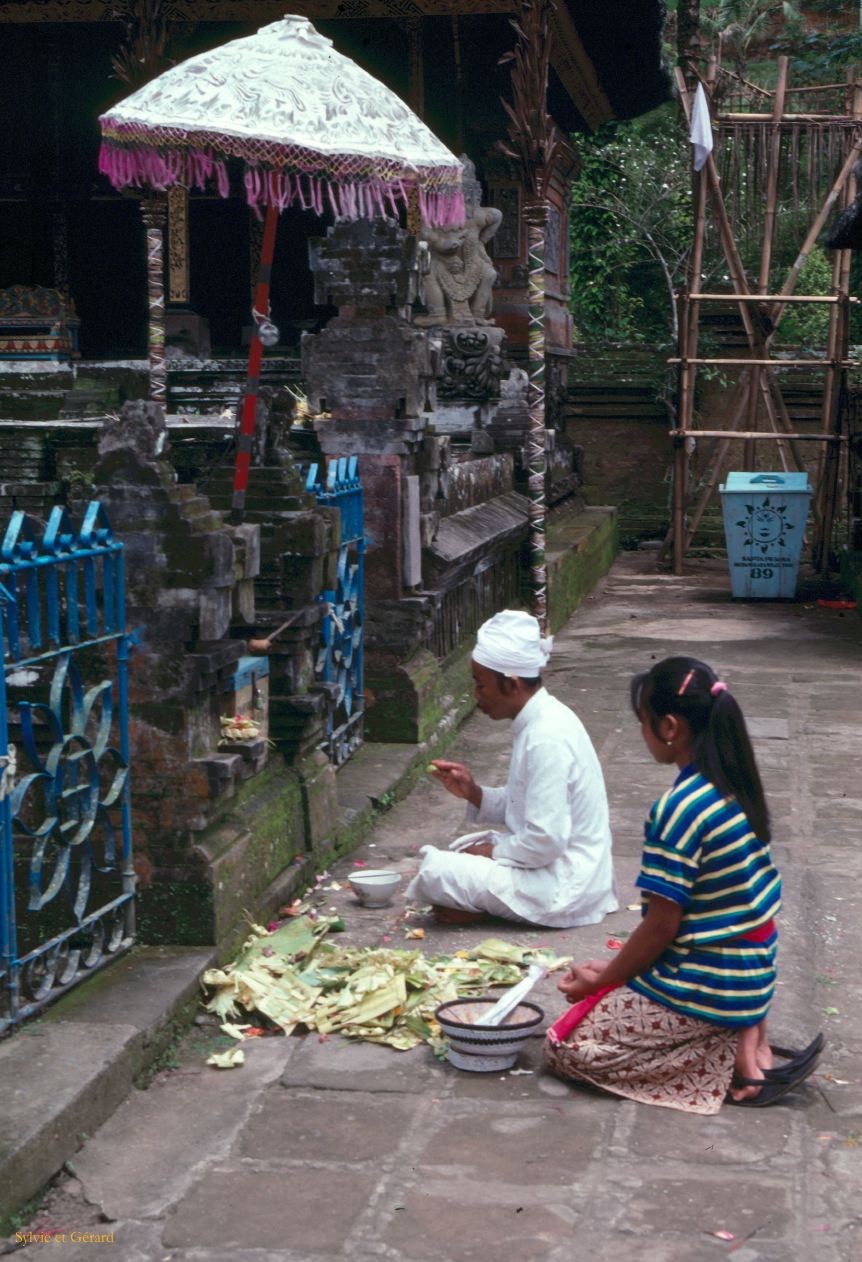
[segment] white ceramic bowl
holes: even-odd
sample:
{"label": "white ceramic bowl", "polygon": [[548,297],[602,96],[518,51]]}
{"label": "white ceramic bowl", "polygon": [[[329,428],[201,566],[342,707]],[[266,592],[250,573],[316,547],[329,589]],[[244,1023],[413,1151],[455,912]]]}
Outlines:
{"label": "white ceramic bowl", "polygon": [[364,907],[375,908],[387,905],[401,882],[401,875],[391,869],[369,870],[358,873],[352,873],[348,879],[351,888]]}
{"label": "white ceramic bowl", "polygon": [[437,1008],[435,1016],[449,1042],[448,1059],[458,1068],[474,1072],[492,1072],[512,1068],[527,1039],[534,1034],[544,1018],[544,1013],[536,1004],[524,1001],[498,1026],[482,1026],[482,1017],[497,1001],[498,996],[478,999],[463,999],[447,1002]]}

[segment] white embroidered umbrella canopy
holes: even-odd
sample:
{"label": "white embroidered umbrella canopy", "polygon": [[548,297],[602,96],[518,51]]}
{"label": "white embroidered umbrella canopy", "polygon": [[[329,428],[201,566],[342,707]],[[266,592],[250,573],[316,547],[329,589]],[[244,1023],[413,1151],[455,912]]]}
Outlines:
{"label": "white embroidered umbrella canopy", "polygon": [[162,191],[173,185],[201,188],[212,179],[223,196],[229,195],[228,160],[242,160],[246,198],[256,210],[265,204],[282,209],[294,202],[322,213],[327,204],[338,217],[357,218],[395,212],[415,186],[424,221],[440,225],[464,222],[460,163],[399,97],[342,54],[303,17],[290,15],[247,36],[192,58],[168,70],[100,117],[103,138],[99,166],[116,188],[139,186]]}
{"label": "white embroidered umbrella canopy", "polygon": [[[116,188],[138,187],[161,192],[173,186],[202,188],[212,180],[223,197],[230,195],[229,161],[242,163],[246,199],[258,214],[267,207],[253,315],[258,332],[251,342],[247,383],[237,445],[233,500],[233,520],[242,516],[250,467],[262,349],[260,331],[268,316],[270,274],[278,213],[292,203],[322,213],[328,205],[338,219],[396,214],[415,188],[423,221],[440,226],[464,223],[461,164],[400,98],[342,54],[303,17],[292,15],[166,71],[99,118],[103,138],[98,166]],[[154,353],[155,305],[151,293],[151,397],[165,403],[164,335]],[[150,255],[151,291],[158,289],[163,312],[160,242]],[[153,388],[156,363],[161,377]]]}

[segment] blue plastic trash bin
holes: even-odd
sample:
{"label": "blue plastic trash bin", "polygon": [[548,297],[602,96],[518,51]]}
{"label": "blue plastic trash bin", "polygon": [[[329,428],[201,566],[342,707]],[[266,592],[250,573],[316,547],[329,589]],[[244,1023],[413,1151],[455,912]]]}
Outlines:
{"label": "blue plastic trash bin", "polygon": [[794,598],[811,489],[807,473],[758,473],[730,472],[720,489],[733,597],[768,599]]}

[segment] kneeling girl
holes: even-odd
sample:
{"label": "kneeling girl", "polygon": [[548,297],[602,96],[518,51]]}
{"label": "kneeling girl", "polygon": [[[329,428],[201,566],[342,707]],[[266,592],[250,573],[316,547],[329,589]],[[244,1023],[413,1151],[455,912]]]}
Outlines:
{"label": "kneeling girl", "polygon": [[716,1114],[725,1098],[750,1106],[770,1104],[811,1073],[822,1039],[801,1053],[779,1050],[788,1063],[776,1069],[766,1034],[766,1016],[776,983],[776,915],[780,907],[781,881],[770,854],[770,817],[741,709],[723,682],[703,663],[689,657],[672,657],[633,679],[631,698],[647,746],[656,761],[680,768],[673,786],[654,803],[645,826],[645,844],[638,886],[642,892],[642,921],[613,960],[587,960],[564,977],[559,987],[575,1005],[549,1031],[545,1057],[556,1072],[633,1100],[705,1114]]}

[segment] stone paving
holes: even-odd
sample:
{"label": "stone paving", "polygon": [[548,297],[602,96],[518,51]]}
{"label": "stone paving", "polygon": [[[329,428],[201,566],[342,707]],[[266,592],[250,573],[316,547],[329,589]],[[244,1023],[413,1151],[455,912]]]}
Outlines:
{"label": "stone paving", "polygon": [[[785,879],[779,990],[773,1011],[773,1038],[800,1044],[823,1027],[830,1041],[816,1078],[777,1107],[759,1111],[727,1107],[710,1120],[574,1090],[540,1070],[541,1039],[533,1039],[515,1074],[469,1075],[437,1062],[425,1047],[409,1053],[312,1036],[254,1041],[243,1069],[219,1073],[202,1065],[213,1029],[196,1026],[173,1068],[130,1097],[84,1147],[25,1231],[47,1227],[65,1234],[63,1259],[92,1259],[95,1242],[73,1242],[72,1231],[108,1236],[99,1255],[129,1262],[332,1262],[342,1258],[407,1262],[627,1262],[700,1262],[731,1254],[735,1262],[850,1262],[862,1256],[862,1114],[859,920],[862,806],[862,620],[811,604],[734,604],[721,563],[695,560],[683,579],[657,571],[651,554],[624,554],[600,588],[559,635],[546,683],[581,715],[598,749],[610,792],[622,911],[592,929],[553,931],[510,926],[445,930],[422,918],[429,952],[469,946],[490,932],[581,958],[604,952],[608,936],[635,926],[633,889],[645,811],[668,782],[669,771],[652,763],[627,705],[630,674],[677,650],[703,657],[731,684],[750,722],[774,818],[775,853]],[[385,815],[362,849],[334,870],[343,879],[357,859],[413,871],[419,844],[450,839],[461,830],[460,805],[429,780]],[[466,724],[451,752],[487,782],[501,782],[510,752],[508,727],[477,715]],[[384,911],[363,910],[343,890],[331,896],[348,921],[347,939],[361,945],[404,940],[404,896]],[[550,980],[536,994],[550,1020],[561,1008]]]}

